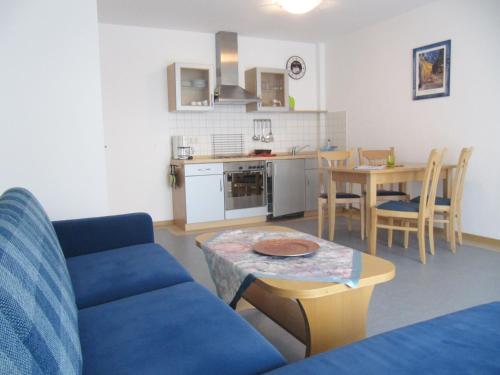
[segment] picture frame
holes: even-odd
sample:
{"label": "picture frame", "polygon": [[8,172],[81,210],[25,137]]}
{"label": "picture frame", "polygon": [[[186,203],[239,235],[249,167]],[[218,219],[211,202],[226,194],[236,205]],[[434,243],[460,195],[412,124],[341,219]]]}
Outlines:
{"label": "picture frame", "polygon": [[440,42],[431,44],[413,49],[413,100],[417,100],[449,96],[450,94],[450,75],[451,53],[451,40],[447,40]]}

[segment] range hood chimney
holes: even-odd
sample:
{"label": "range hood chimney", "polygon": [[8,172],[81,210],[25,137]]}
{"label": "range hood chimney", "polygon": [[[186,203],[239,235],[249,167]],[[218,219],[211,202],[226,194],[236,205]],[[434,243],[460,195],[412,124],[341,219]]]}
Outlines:
{"label": "range hood chimney", "polygon": [[238,40],[237,33],[231,32],[220,31],[215,34],[216,50],[216,80],[215,99],[216,103],[225,104],[246,104],[260,101],[258,97],[244,89],[238,85],[239,80],[238,67]]}

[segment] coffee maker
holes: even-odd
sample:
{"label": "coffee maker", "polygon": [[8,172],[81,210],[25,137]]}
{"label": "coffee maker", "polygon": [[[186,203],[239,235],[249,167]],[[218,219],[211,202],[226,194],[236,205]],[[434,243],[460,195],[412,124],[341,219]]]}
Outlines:
{"label": "coffee maker", "polygon": [[184,136],[172,136],[172,159],[179,159],[183,160],[192,159],[194,152],[193,148],[189,145],[189,141],[188,137]]}

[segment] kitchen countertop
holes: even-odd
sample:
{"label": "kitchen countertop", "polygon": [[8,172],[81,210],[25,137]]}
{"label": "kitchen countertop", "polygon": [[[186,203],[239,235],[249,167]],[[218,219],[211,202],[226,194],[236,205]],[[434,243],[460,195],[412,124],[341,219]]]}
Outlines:
{"label": "kitchen countertop", "polygon": [[246,156],[226,158],[218,158],[210,156],[196,156],[190,160],[171,160],[171,164],[176,165],[194,164],[213,163],[218,163],[237,162],[244,161],[267,160],[278,160],[297,159],[316,158],[317,155],[316,152],[306,152],[302,153],[299,153],[293,156],[289,153],[276,153],[276,156]]}

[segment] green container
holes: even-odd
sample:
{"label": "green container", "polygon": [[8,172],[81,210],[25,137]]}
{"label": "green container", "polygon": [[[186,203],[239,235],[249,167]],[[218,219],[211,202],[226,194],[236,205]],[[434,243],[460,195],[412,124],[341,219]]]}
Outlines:
{"label": "green container", "polygon": [[288,99],[289,103],[289,109],[293,111],[295,108],[295,101],[294,97],[290,96],[289,97]]}

